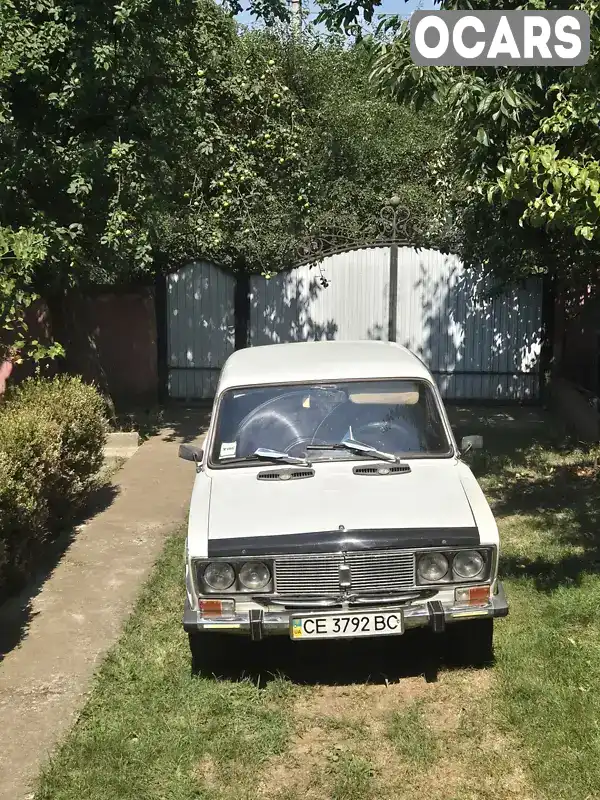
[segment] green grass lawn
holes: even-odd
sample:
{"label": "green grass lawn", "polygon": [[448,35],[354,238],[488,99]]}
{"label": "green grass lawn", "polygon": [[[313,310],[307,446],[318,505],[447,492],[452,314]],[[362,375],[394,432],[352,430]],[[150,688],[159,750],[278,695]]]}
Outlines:
{"label": "green grass lawn", "polygon": [[584,800],[600,797],[600,649],[599,496],[595,454],[568,447],[548,424],[510,434],[502,429],[485,430],[486,450],[473,464],[493,504],[502,531],[504,553],[502,567],[511,605],[511,615],[497,624],[497,665],[481,671],[442,669],[437,683],[425,683],[422,673],[431,638],[414,631],[391,641],[310,645],[281,641],[231,647],[233,679],[218,681],[191,676],[186,638],[180,627],[182,596],[182,534],[170,541],[120,641],[101,668],[90,699],[72,733],[41,778],[36,800],[239,800],[261,798],[268,800],[404,800],[425,794],[429,800],[493,800],[512,797]]}
{"label": "green grass lawn", "polygon": [[510,439],[493,443],[492,456],[479,465],[484,485],[500,524],[503,550],[502,570],[511,601],[511,613],[505,625],[498,625],[496,679],[498,698],[498,718],[503,727],[516,732],[525,746],[525,763],[542,797],[589,800],[600,797],[600,531],[600,473],[597,466],[598,450],[580,449],[553,435],[549,423],[533,442]]}

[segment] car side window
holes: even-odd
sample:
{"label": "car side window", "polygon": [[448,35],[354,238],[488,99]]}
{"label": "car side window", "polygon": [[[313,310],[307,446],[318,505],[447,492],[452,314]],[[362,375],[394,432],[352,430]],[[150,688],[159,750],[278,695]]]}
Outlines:
{"label": "car side window", "polygon": [[423,412],[424,418],[424,423],[423,427],[427,449],[432,452],[442,453],[448,450],[447,440],[439,414],[434,404],[434,400],[432,392],[426,392]]}

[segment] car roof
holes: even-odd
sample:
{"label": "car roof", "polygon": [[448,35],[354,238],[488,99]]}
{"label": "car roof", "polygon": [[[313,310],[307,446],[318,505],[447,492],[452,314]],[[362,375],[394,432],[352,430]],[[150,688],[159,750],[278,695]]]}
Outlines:
{"label": "car roof", "polygon": [[320,381],[416,378],[432,382],[432,377],[423,362],[406,348],[394,342],[370,341],[319,341],[255,346],[236,351],[228,358],[221,372],[218,391],[223,392],[229,388],[286,383],[300,383]]}

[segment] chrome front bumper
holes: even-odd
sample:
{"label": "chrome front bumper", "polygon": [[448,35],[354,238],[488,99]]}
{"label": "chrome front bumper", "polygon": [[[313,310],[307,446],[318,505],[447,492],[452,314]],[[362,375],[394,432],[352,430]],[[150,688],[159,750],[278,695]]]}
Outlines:
{"label": "chrome front bumper", "polygon": [[[498,583],[497,592],[486,605],[470,606],[446,605],[434,599],[418,604],[379,605],[375,604],[371,606],[364,605],[339,608],[340,613],[387,612],[398,610],[403,610],[405,628],[428,627],[435,632],[443,632],[447,623],[452,623],[472,619],[503,617],[508,614],[508,605],[502,584]],[[302,616],[317,616],[332,609],[315,609],[269,611],[257,608],[229,617],[202,617],[198,611],[192,609],[186,599],[183,622],[183,626],[186,632],[207,633],[217,632],[247,635],[256,641],[270,635],[289,635],[291,618]]]}

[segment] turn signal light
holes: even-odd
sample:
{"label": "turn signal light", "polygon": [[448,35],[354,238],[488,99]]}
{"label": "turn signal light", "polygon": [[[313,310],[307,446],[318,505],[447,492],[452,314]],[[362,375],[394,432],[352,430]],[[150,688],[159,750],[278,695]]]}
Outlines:
{"label": "turn signal light", "polygon": [[199,608],[202,615],[206,617],[217,616],[234,616],[235,612],[235,600],[204,599],[199,599]]}
{"label": "turn signal light", "polygon": [[462,605],[473,606],[486,604],[489,602],[490,590],[490,586],[476,586],[478,587],[462,588],[457,588],[455,591],[455,599],[457,604]]}

